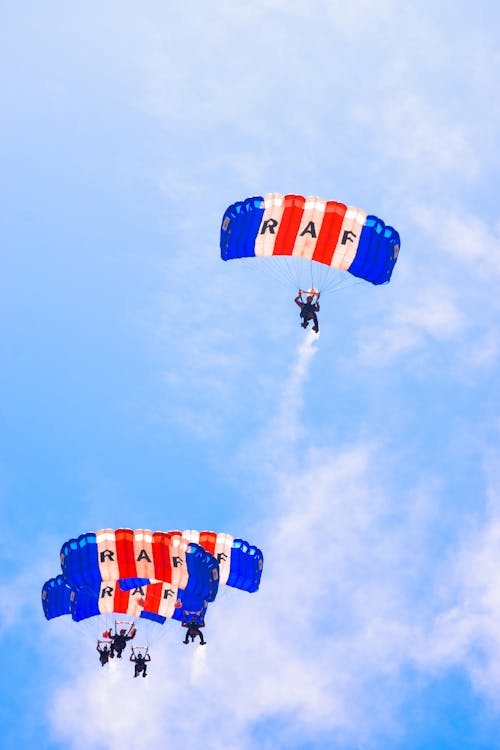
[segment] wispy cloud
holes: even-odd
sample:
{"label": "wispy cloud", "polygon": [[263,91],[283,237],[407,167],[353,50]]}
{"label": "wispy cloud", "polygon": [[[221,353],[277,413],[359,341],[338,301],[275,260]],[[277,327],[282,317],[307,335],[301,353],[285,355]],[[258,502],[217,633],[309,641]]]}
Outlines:
{"label": "wispy cloud", "polygon": [[388,319],[375,327],[366,329],[361,332],[359,349],[361,361],[365,364],[383,367],[395,359],[424,349],[429,341],[446,342],[461,336],[467,326],[467,322],[451,287],[430,284],[422,289],[415,290],[413,299],[396,301]]}
{"label": "wispy cloud", "polygon": [[470,523],[464,527],[463,536],[448,567],[442,572],[439,589],[442,602],[442,610],[436,617],[432,630],[422,644],[423,648],[418,655],[418,660],[424,669],[437,670],[458,665],[467,672],[477,691],[498,707],[499,703],[498,690],[500,683],[500,637],[498,625],[500,614],[500,590],[498,584],[498,571],[500,564],[500,501],[499,486],[497,482],[490,485],[489,513],[482,522]]}
{"label": "wispy cloud", "polygon": [[497,216],[492,215],[489,221],[477,214],[459,209],[455,206],[417,205],[412,210],[414,223],[432,240],[432,246],[459,263],[471,280],[486,282],[489,287],[492,283],[497,285],[500,272],[500,223]]}
{"label": "wispy cloud", "polygon": [[[262,589],[255,597],[227,589],[209,611],[209,643],[204,653],[184,647],[176,640],[154,650],[150,674],[145,682],[132,680],[125,663],[107,672],[89,661],[90,645],[54,693],[51,721],[54,734],[75,748],[101,747],[112,750],[125,742],[134,749],[170,736],[180,737],[186,749],[202,744],[210,750],[226,747],[251,748],[257,746],[251,736],[261,721],[277,720],[270,730],[275,744],[291,746],[315,737],[318,731],[360,742],[370,736],[383,736],[397,719],[398,707],[407,689],[400,673],[413,658],[414,644],[422,642],[425,619],[432,613],[431,595],[426,608],[417,595],[429,559],[425,552],[429,504],[425,493],[420,498],[421,513],[394,515],[385,473],[381,473],[381,447],[374,441],[317,449],[299,421],[304,386],[317,341],[312,335],[299,347],[274,418],[270,418],[266,439],[284,443],[296,460],[280,461],[279,452],[272,469],[278,490],[269,500],[267,516],[254,532],[266,555]],[[310,444],[306,453],[296,444],[299,435]]]}

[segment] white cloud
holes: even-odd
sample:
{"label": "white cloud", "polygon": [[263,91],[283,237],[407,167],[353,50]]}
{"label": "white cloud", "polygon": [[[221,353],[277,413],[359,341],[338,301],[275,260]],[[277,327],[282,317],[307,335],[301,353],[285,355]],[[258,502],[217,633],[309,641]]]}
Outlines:
{"label": "white cloud", "polygon": [[467,323],[451,287],[433,284],[421,289],[413,289],[414,295],[413,299],[395,301],[387,321],[371,329],[362,330],[360,335],[359,354],[362,363],[383,367],[396,358],[426,349],[428,341],[447,342],[461,336],[466,328]]}
{"label": "white cloud", "polygon": [[431,369],[418,368],[421,373],[433,371],[431,345],[439,344],[448,351],[447,357],[452,377],[467,380],[495,367],[498,360],[498,344],[499,298],[497,291],[500,268],[500,241],[497,225],[493,222],[489,225],[475,213],[463,214],[458,209],[419,204],[407,207],[414,226],[408,225],[401,255],[391,287],[392,294],[388,313],[380,307],[370,316],[377,318],[377,325],[364,325],[359,332],[359,355],[362,363],[382,367],[397,360],[419,357],[427,362]]}
{"label": "white cloud", "polygon": [[395,327],[408,328],[419,328],[429,335],[438,340],[446,340],[453,337],[462,332],[464,324],[464,318],[457,304],[451,297],[450,290],[434,287],[420,292],[413,303],[405,306],[400,305],[394,312],[392,316]]}
{"label": "white cloud", "polygon": [[406,614],[405,588],[395,571],[401,569],[402,544],[394,545],[393,535],[383,533],[384,501],[374,479],[374,457],[365,445],[330,456],[326,465],[312,461],[305,471],[282,477],[281,513],[266,520],[262,537],[266,558],[262,589],[255,597],[228,591],[210,612],[207,653],[200,655],[176,642],[154,649],[151,673],[145,685],[137,685],[127,673],[131,666],[122,664],[120,683],[114,670],[109,676],[96,664],[83,663],[91,653],[91,646],[57,692],[51,718],[56,736],[76,747],[116,748],[125,742],[134,749],[172,735],[180,738],[187,749],[203,744],[207,748],[256,746],[251,739],[252,729],[267,718],[287,717],[288,731],[301,738],[313,737],[319,723],[324,731],[347,731],[357,737],[378,728],[388,719],[382,692],[374,696],[371,687],[374,681],[390,685],[406,655],[414,626]]}
{"label": "white cloud", "polygon": [[4,575],[0,585],[0,596],[2,601],[7,603],[0,619],[0,639],[17,634],[24,637],[37,627],[42,617],[41,590],[43,581],[58,574],[58,558],[52,559],[47,550],[59,550],[58,541],[51,535],[45,534],[35,539],[30,539],[18,530],[10,518],[5,520],[3,526],[5,537],[11,541],[3,545],[0,557],[1,567]]}
{"label": "white cloud", "polygon": [[413,222],[428,236],[434,247],[459,263],[461,268],[469,275],[469,283],[493,281],[497,285],[500,272],[500,224],[497,215],[489,217],[489,221],[469,211],[465,212],[456,206],[452,207],[419,204],[412,208]]}
{"label": "white cloud", "polygon": [[[282,398],[260,441],[281,446],[266,462],[255,462],[255,482],[268,483],[267,513],[251,536],[264,550],[265,564],[261,590],[254,596],[231,590],[223,591],[208,614],[207,647],[184,647],[178,626],[169,627],[165,640],[152,646],[153,659],[147,680],[133,679],[131,665],[125,662],[102,669],[98,664],[90,638],[51,692],[50,722],[55,738],[74,748],[113,750],[125,744],[133,750],[174,737],[188,750],[202,745],[209,750],[295,745],[309,741],[348,742],[380,747],[404,725],[399,710],[413,688],[404,673],[410,666],[431,677],[455,664],[468,670],[477,689],[492,695],[500,679],[500,643],[496,633],[500,604],[494,577],[500,558],[500,526],[497,518],[463,552],[458,564],[436,554],[435,528],[440,516],[440,484],[431,478],[408,492],[391,486],[391,467],[399,460],[374,439],[319,448],[300,422],[300,410],[310,368],[321,341],[311,335],[298,348],[282,390]],[[434,314],[426,318],[429,301],[424,294],[417,310],[400,307],[395,314],[401,328],[419,329],[421,335],[436,335]],[[452,304],[436,311],[435,318],[461,326]],[[255,736],[266,722],[266,744]],[[58,642],[74,652],[64,636]]]}
{"label": "white cloud", "polygon": [[[423,93],[407,91],[402,88],[381,97],[377,105],[378,119],[376,125],[377,148],[374,161],[397,164],[397,171],[392,191],[403,194],[424,188],[427,193],[433,193],[436,188],[441,190],[444,180],[468,180],[477,177],[479,166],[469,135],[463,124],[446,110],[438,111]],[[367,125],[374,122],[374,111],[363,107],[363,103],[357,103],[358,114]]]}
{"label": "white cloud", "polygon": [[468,528],[450,564],[442,574],[440,589],[443,604],[441,613],[437,615],[432,630],[422,644],[423,648],[417,657],[422,668],[437,671],[456,664],[467,672],[475,688],[498,708],[500,704],[498,693],[500,682],[500,633],[498,625],[500,618],[500,589],[498,572],[500,568],[500,518],[499,509],[500,495],[496,493],[489,517],[481,524],[475,524],[475,528]]}
{"label": "white cloud", "polygon": [[498,364],[500,353],[500,343],[498,335],[498,327],[494,319],[492,324],[479,337],[475,338],[470,343],[461,355],[460,372],[465,373],[469,371],[488,370],[492,371],[494,367]]}
{"label": "white cloud", "polygon": [[360,740],[388,730],[405,692],[398,675],[409,659],[421,625],[410,594],[419,575],[428,504],[424,502],[422,515],[412,513],[411,522],[393,515],[383,477],[381,447],[363,442],[349,447],[294,452],[299,427],[283,432],[289,413],[296,423],[308,368],[314,354],[315,340],[311,335],[298,350],[276,419],[268,434],[281,442],[285,453],[274,456],[272,501],[268,515],[253,533],[266,554],[262,588],[256,596],[225,590],[208,615],[208,646],[203,654],[180,644],[181,635],[154,649],[150,674],[146,681],[131,679],[131,665],[124,663],[106,671],[99,668],[90,643],[54,692],[50,721],[56,737],[76,748],[100,747],[112,750],[125,743],[133,750],[174,735],[188,750],[201,744],[209,750],[225,747],[251,748],[259,746],[251,735],[261,722],[276,719],[270,737],[276,746],[314,738],[319,730]]}

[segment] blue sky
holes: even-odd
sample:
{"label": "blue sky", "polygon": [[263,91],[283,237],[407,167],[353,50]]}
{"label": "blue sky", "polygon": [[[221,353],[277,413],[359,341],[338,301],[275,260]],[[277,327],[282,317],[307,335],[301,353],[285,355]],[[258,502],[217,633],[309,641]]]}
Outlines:
{"label": "blue sky", "polygon": [[[306,0],[116,3],[61,3],[20,2],[0,8],[1,160],[0,389],[0,509],[3,528],[0,636],[5,660],[0,711],[5,748],[143,749],[172,739],[187,748],[390,750],[495,748],[500,728],[500,482],[499,461],[500,281],[498,42],[500,12],[493,3],[425,2]],[[265,570],[258,595],[226,590],[209,613],[207,649],[181,647],[178,631],[168,627],[156,647],[148,680],[135,685],[127,670],[99,668],[91,632],[62,621],[45,622],[39,600],[42,582],[57,572],[61,542],[84,531],[121,526],[156,529],[209,528],[247,538],[264,549]],[[320,338],[303,335],[292,289],[242,264],[221,262],[218,249],[220,219],[229,202],[268,192],[316,195],[362,207],[398,227],[402,252],[389,287],[357,285],[322,299]]]}

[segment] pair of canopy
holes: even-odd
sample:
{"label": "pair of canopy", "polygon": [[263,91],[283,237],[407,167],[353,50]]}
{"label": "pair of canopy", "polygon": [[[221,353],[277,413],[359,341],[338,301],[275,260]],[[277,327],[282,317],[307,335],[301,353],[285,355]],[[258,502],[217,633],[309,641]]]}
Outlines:
{"label": "pair of canopy", "polygon": [[101,614],[125,614],[134,618],[146,618],[162,623],[168,618],[182,620],[193,614],[202,619],[209,603],[215,600],[220,582],[248,592],[256,591],[259,587],[263,564],[263,553],[256,547],[243,540],[224,533],[187,531],[152,532],[148,530],[104,529],[95,533],[89,532],[63,544],[60,555],[62,574],[48,580],[42,588],[42,604],[47,620],[66,614],[78,621]]}

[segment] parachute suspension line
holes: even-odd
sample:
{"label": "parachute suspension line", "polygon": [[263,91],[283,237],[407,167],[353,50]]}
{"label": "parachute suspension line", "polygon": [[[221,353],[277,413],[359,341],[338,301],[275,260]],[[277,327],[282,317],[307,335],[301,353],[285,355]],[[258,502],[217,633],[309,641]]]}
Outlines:
{"label": "parachute suspension line", "polygon": [[284,260],[284,264],[283,264],[286,269],[288,278],[289,278],[294,286],[298,286],[298,277],[296,264],[295,267],[291,258],[285,256],[281,256]]}
{"label": "parachute suspension line", "polygon": [[143,654],[146,655],[148,653],[149,647],[148,645],[133,645],[135,646],[131,646],[131,650],[134,652],[134,656],[136,650],[138,651],[142,651],[146,652]]}
{"label": "parachute suspension line", "polygon": [[264,266],[270,271],[281,284],[288,287],[291,284],[295,286],[295,277],[287,258],[283,264],[283,260],[284,256],[277,257],[273,256],[265,257],[265,262],[262,267],[264,270]]}
{"label": "parachute suspension line", "polygon": [[300,261],[290,258],[291,259],[286,258],[286,263],[289,270],[290,277],[292,278],[294,287],[298,290],[301,286]]}
{"label": "parachute suspension line", "polygon": [[312,273],[312,269],[308,268],[304,265],[307,261],[301,257],[295,256],[287,256],[282,255],[278,256],[269,256],[275,275],[287,286],[291,287],[296,293],[298,289],[303,289],[307,286],[306,281]]}
{"label": "parachute suspension line", "polygon": [[269,280],[269,277],[273,277],[283,286],[288,287],[290,283],[290,279],[286,276],[286,270],[282,265],[278,263],[276,258],[269,256],[270,257],[244,258],[240,259],[240,262],[252,273],[256,274],[263,279]]}
{"label": "parachute suspension line", "polygon": [[[287,274],[289,281],[297,290],[300,286],[300,276],[298,268],[298,265],[291,257],[283,256],[281,257],[285,259],[284,267],[286,268]],[[279,263],[278,259],[275,260]],[[281,263],[278,265],[282,265]]]}
{"label": "parachute suspension line", "polygon": [[321,292],[323,296],[360,283],[366,283],[362,280],[338,269],[297,256],[272,255],[253,258],[243,258],[239,260],[248,269],[253,269],[253,273],[257,272],[265,277],[274,277],[278,283],[296,294],[299,288],[305,291],[311,287]]}
{"label": "parachute suspension line", "polygon": [[288,286],[290,283],[294,284],[294,274],[288,259],[286,257],[284,264],[282,261],[283,257],[281,255],[279,259],[272,255],[271,264],[275,275],[284,285]]}
{"label": "parachute suspension line", "polygon": [[128,633],[130,633],[132,629],[133,629],[135,624],[134,620],[116,620],[115,618],[115,630],[117,630],[117,626],[120,625],[127,625],[129,626]]}

